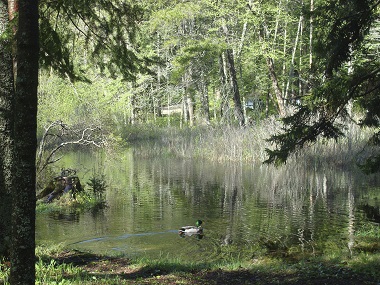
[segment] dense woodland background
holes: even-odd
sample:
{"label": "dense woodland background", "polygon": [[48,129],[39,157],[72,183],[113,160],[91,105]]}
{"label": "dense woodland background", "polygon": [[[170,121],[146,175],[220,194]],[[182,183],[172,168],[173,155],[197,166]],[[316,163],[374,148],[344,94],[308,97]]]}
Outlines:
{"label": "dense woodland background", "polygon": [[[25,200],[34,197],[28,189],[35,184],[34,169],[41,170],[54,161],[54,153],[65,146],[75,144],[103,146],[110,141],[133,140],[132,130],[138,130],[147,125],[153,126],[191,128],[201,126],[214,130],[242,130],[255,132],[255,126],[260,126],[273,146],[266,148],[266,161],[270,163],[285,163],[291,154],[316,141],[319,137],[338,140],[354,124],[369,130],[366,155],[361,156],[359,163],[365,172],[379,171],[380,157],[376,148],[380,144],[379,121],[380,86],[379,43],[379,0],[362,0],[256,1],[252,0],[156,1],[96,1],[46,0],[30,1],[0,1],[0,22],[1,90],[1,141],[4,146],[1,155],[1,201],[14,197],[14,220],[30,217],[29,212],[34,211],[33,202],[26,212]],[[33,92],[36,88],[37,59],[39,64],[38,116],[36,99]],[[34,166],[35,134],[41,142],[37,154],[37,166]],[[16,182],[18,193],[29,193],[24,196],[4,189],[15,189],[11,184]],[[31,233],[25,230],[25,240],[20,240],[21,244],[26,244]],[[281,119],[281,125],[272,128],[271,124]],[[13,275],[16,279],[17,267],[13,267]],[[35,248],[32,239],[28,248]]]}
{"label": "dense woodland background", "polygon": [[[42,10],[43,24],[41,33],[50,33],[43,41],[47,44],[55,42],[54,36],[61,38],[60,50],[55,52],[66,61],[57,63],[61,77],[50,71],[41,72],[40,83],[40,115],[41,125],[58,117],[66,122],[75,123],[85,118],[121,129],[126,124],[136,123],[179,124],[196,125],[212,123],[226,125],[248,125],[273,114],[284,116],[292,111],[292,103],[299,103],[312,88],[314,71],[317,67],[313,36],[326,33],[328,27],[321,23],[322,18],[310,13],[327,7],[320,7],[323,3],[295,1],[195,1],[141,1],[130,6],[119,3],[94,5],[90,8],[84,3],[70,4],[63,2],[60,7],[53,7],[53,3],[46,3],[46,10]],[[172,111],[183,110],[182,115],[175,115],[171,118],[159,119]],[[42,63],[51,64],[53,55],[45,53],[42,57]],[[346,12],[344,6],[336,12]],[[169,112],[166,106],[175,106]]]}
{"label": "dense woodland background", "polygon": [[71,125],[95,125],[116,136],[128,137],[128,126],[135,124],[153,124],[157,126],[197,126],[201,125],[226,126],[254,126],[270,116],[285,118],[285,135],[271,137],[277,147],[276,151],[267,150],[270,162],[285,162],[290,153],[316,140],[318,136],[338,139],[347,123],[378,127],[378,112],[374,107],[378,101],[378,48],[379,26],[377,1],[204,1],[143,1],[136,3],[99,1],[88,6],[84,0],[74,4],[70,1],[42,2],[41,17],[41,65],[50,67],[41,70],[39,94],[39,135],[52,122],[58,120]]}

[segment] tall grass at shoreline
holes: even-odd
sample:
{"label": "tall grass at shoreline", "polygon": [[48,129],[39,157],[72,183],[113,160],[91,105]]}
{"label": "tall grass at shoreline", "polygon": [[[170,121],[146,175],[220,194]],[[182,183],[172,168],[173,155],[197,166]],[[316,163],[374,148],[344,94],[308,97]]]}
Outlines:
{"label": "tall grass at shoreline", "polygon": [[[124,139],[130,144],[134,146],[134,151],[143,156],[166,155],[175,157],[208,159],[217,162],[254,162],[261,163],[267,159],[266,148],[273,149],[274,145],[266,140],[272,135],[281,132],[281,123],[272,117],[245,128],[218,126],[206,126],[179,128],[159,128],[152,126],[139,126],[129,127],[125,132]],[[371,129],[363,129],[351,122],[345,130],[345,136],[336,141],[320,139],[314,144],[306,147],[289,157],[288,163],[298,163],[317,164],[326,163],[330,165],[342,167],[354,164],[362,159],[360,157],[368,153],[364,150],[371,133]]]}

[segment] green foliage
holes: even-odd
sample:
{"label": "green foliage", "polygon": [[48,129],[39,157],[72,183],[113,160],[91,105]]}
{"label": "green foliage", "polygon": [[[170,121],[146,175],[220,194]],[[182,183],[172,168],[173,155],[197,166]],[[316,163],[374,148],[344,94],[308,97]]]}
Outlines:
{"label": "green foliage", "polygon": [[95,198],[99,200],[103,199],[107,186],[104,174],[97,174],[93,173],[95,174],[91,177],[87,183],[88,187],[89,186],[92,193]]}
{"label": "green foliage", "polygon": [[[172,77],[174,81],[179,81],[179,80],[190,66],[196,66],[197,70],[204,70],[206,69],[208,73],[217,72],[211,68],[216,68],[219,54],[223,51],[224,45],[218,44],[213,42],[209,39],[205,39],[204,41],[196,40],[190,40],[183,48],[179,50],[176,57],[173,61],[173,66],[177,69],[172,73]],[[196,77],[198,76],[194,76],[195,79],[200,79]]]}
{"label": "green foliage", "polygon": [[94,173],[87,183],[90,189],[85,189],[79,192],[73,197],[69,194],[64,194],[58,199],[51,203],[47,203],[41,200],[37,203],[36,211],[42,213],[78,213],[86,211],[96,211],[102,209],[106,207],[106,203],[105,194],[107,187],[106,179],[104,174],[96,174]]}
{"label": "green foliage", "polygon": [[[285,162],[291,153],[315,142],[318,137],[337,139],[344,134],[345,120],[350,117],[350,103],[354,102],[367,113],[361,121],[361,125],[379,127],[379,122],[375,119],[378,115],[378,108],[373,105],[376,101],[379,86],[380,66],[378,62],[367,57],[364,51],[360,48],[368,37],[366,37],[377,13],[375,1],[353,1],[333,9],[331,5],[337,1],[329,1],[326,5],[319,7],[317,13],[318,21],[328,20],[331,24],[325,29],[319,30],[324,32],[318,40],[322,44],[318,46],[318,54],[322,60],[319,64],[318,69],[323,69],[324,79],[318,71],[313,83],[313,88],[309,96],[305,97],[300,106],[296,107],[295,113],[284,119],[284,128],[281,134],[271,136],[270,141],[275,144],[275,150],[267,149],[269,157],[265,162],[281,164]],[[379,170],[376,156],[370,156],[367,166],[361,166],[368,172]],[[351,61],[354,55],[357,60]]]}
{"label": "green foliage", "polygon": [[377,240],[380,238],[380,228],[378,224],[372,223],[364,223],[355,231],[355,235],[359,237],[368,238],[368,239]]}
{"label": "green foliage", "polygon": [[380,155],[372,154],[364,161],[366,162],[358,163],[358,164],[364,173],[368,174],[378,172],[380,168]]}
{"label": "green foliage", "polygon": [[[148,0],[141,1],[137,4],[102,1],[94,3],[88,7],[80,1],[71,7],[67,1],[61,0],[54,3],[43,3],[42,22],[44,30],[43,42],[44,54],[42,60],[48,65],[53,65],[64,74],[65,69],[75,69],[72,73],[67,73],[71,78],[83,74],[93,85],[66,83],[66,90],[57,94],[51,94],[51,98],[64,97],[73,104],[87,105],[75,111],[74,115],[83,118],[98,118],[100,112],[106,114],[100,118],[109,127],[118,131],[128,122],[150,120],[150,114],[157,111],[159,107],[172,104],[177,104],[183,100],[185,83],[187,90],[193,90],[191,95],[196,107],[195,111],[200,123],[206,105],[210,107],[216,121],[223,116],[233,116],[231,111],[220,112],[221,104],[228,105],[232,104],[224,94],[221,99],[220,92],[227,87],[221,81],[221,54],[226,49],[234,49],[236,69],[240,72],[238,78],[241,97],[250,97],[253,93],[266,101],[270,91],[264,58],[269,54],[278,62],[277,68],[286,64],[286,56],[291,50],[291,43],[282,38],[284,33],[290,37],[294,37],[298,23],[299,5],[290,3],[280,4],[275,1],[249,7],[244,2],[212,1],[163,1],[155,2]],[[117,93],[118,102],[105,100],[103,92],[109,94],[104,82],[106,76],[117,80],[121,77],[125,85],[121,95]],[[268,30],[264,40],[258,39],[254,26],[265,26]],[[268,99],[268,114],[276,113],[276,102]],[[278,69],[279,78],[287,81],[287,75]],[[96,104],[88,103],[107,102],[99,108],[99,112]],[[56,108],[41,108],[41,113],[55,109]],[[286,46],[286,51],[281,47],[283,39]],[[124,80],[131,80],[134,84],[127,84]],[[65,116],[73,113],[69,109]]]}
{"label": "green foliage", "polygon": [[7,282],[10,273],[10,269],[9,262],[5,261],[2,257],[0,260],[0,280],[2,280],[2,282]]}
{"label": "green foliage", "polygon": [[52,258],[49,263],[44,262],[41,258],[36,264],[36,284],[55,284],[59,285],[72,284],[72,281],[65,276],[75,275],[79,275],[83,271],[79,268],[78,268],[71,264],[59,264]]}
{"label": "green foliage", "polygon": [[333,121],[321,116],[315,121],[311,121],[310,119],[317,116],[308,107],[304,106],[299,108],[297,112],[293,115],[283,119],[284,124],[283,133],[276,135],[272,135],[268,141],[277,144],[278,148],[274,150],[266,149],[269,157],[265,162],[268,163],[274,163],[278,165],[286,162],[290,154],[302,149],[305,145],[309,145],[315,143],[319,136],[329,139],[333,138],[336,140],[344,134],[341,130],[341,126]]}
{"label": "green foliage", "polygon": [[39,111],[38,116],[39,136],[42,136],[44,129],[54,121],[60,120],[69,125],[76,126],[91,126],[95,125],[101,127],[104,134],[109,133],[111,129],[115,134],[124,125],[127,123],[130,111],[130,107],[129,100],[132,95],[128,90],[128,86],[121,78],[113,80],[104,76],[100,76],[95,80],[97,75],[87,71],[87,75],[93,82],[89,84],[81,81],[72,83],[69,80],[61,78],[53,74],[48,74],[42,71],[39,89]]}
{"label": "green foliage", "polygon": [[41,48],[40,57],[40,66],[47,68],[52,68],[58,72],[62,77],[68,77],[73,80],[86,80],[81,74],[77,74],[74,70],[74,66],[70,52],[68,48],[68,44],[70,39],[68,35],[61,35],[52,27],[50,22],[46,18],[42,17],[40,21],[40,44]]}
{"label": "green foliage", "polygon": [[138,22],[142,19],[142,10],[137,4],[127,1],[120,2],[116,1],[74,1],[60,0],[53,3],[49,2],[42,2],[40,7],[41,29],[43,38],[42,43],[42,47],[44,54],[42,58],[44,63],[49,64],[64,74],[72,74],[73,67],[69,62],[69,57],[68,50],[81,51],[76,45],[77,39],[82,39],[78,42],[84,43],[86,51],[90,53],[95,63],[103,70],[107,69],[113,75],[117,73],[122,74],[124,79],[134,79],[137,71],[141,70],[145,70],[144,63],[144,59],[138,57],[136,50],[132,48],[136,35]]}
{"label": "green foliage", "polygon": [[369,29],[375,17],[377,2],[372,0],[362,0],[348,1],[330,0],[319,5],[316,9],[316,27],[324,27],[318,29],[319,33],[317,38],[316,47],[317,52],[322,55],[321,59],[327,61],[323,64],[327,76],[331,76],[333,71],[337,71],[351,56],[352,50],[358,49],[361,45],[365,36],[369,31]]}

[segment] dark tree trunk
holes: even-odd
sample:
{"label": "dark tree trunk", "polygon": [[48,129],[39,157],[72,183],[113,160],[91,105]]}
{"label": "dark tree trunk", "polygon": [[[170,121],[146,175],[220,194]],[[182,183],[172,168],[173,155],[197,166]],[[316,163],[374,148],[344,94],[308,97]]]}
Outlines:
{"label": "dark tree trunk", "polygon": [[202,109],[202,117],[205,123],[208,124],[210,123],[210,115],[209,106],[208,91],[207,82],[204,75],[203,71],[201,71],[201,77],[199,89],[200,94],[200,98]]}
{"label": "dark tree trunk", "polygon": [[[1,144],[0,153],[0,228],[0,256],[9,257],[10,243],[11,207],[12,165],[13,161],[12,154],[12,136],[13,124],[12,120],[14,91],[13,71],[12,64],[13,64],[12,55],[11,42],[5,38],[0,39],[0,146]],[[7,4],[0,0],[0,35],[7,29],[9,22]]]}
{"label": "dark tree trunk", "polygon": [[10,284],[35,284],[35,212],[36,196],[35,192],[36,178],[36,169],[35,164],[37,140],[36,141],[37,121],[37,96],[38,74],[39,44],[38,13],[38,0],[19,0],[18,27],[16,39],[17,41],[17,70],[15,100],[15,122],[14,126],[15,140],[15,169],[14,173],[15,177],[15,184],[12,190],[12,238]]}
{"label": "dark tree trunk", "polygon": [[236,72],[233,54],[233,52],[231,49],[227,49],[226,52],[229,69],[230,78],[230,82],[231,86],[235,110],[235,116],[238,121],[240,126],[244,126],[245,124],[244,113],[242,107],[239,89],[238,85]]}

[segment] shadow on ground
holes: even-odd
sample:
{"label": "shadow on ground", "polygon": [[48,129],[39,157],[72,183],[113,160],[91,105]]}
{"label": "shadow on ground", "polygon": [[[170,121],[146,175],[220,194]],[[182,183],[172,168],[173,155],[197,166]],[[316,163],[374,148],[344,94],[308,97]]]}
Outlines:
{"label": "shadow on ground", "polygon": [[[379,284],[378,280],[370,280],[364,276],[359,275],[349,271],[337,267],[335,273],[333,268],[329,268],[330,272],[319,275],[318,272],[303,272],[299,271],[287,272],[285,271],[277,274],[270,271],[239,269],[241,270],[228,271],[220,269],[210,269],[205,265],[199,265],[196,269],[191,266],[177,264],[167,264],[155,267],[149,266],[136,268],[132,266],[129,259],[114,257],[100,256],[88,253],[73,251],[67,251],[54,258],[57,264],[71,264],[82,269],[88,275],[88,279],[100,279],[109,280],[109,284],[187,284],[200,285],[213,284],[217,285],[256,284],[290,284],[301,285],[310,284],[314,285],[327,284],[345,285],[368,284]],[[112,283],[112,280],[118,280],[118,283]]]}

